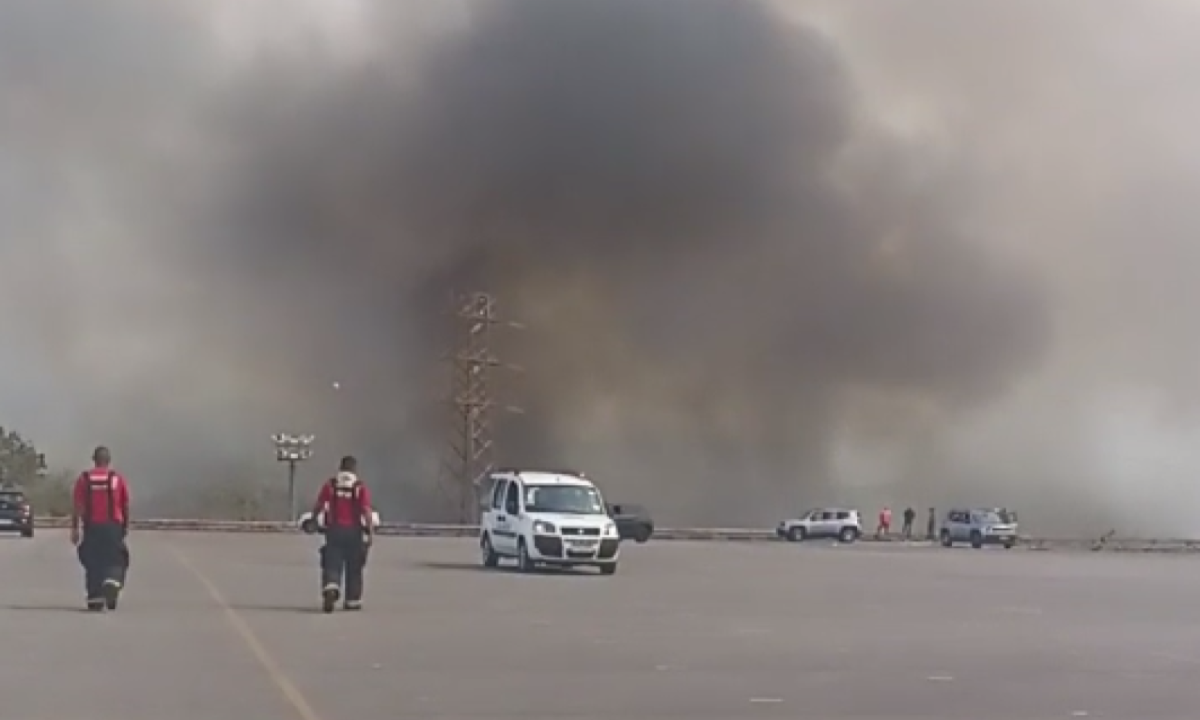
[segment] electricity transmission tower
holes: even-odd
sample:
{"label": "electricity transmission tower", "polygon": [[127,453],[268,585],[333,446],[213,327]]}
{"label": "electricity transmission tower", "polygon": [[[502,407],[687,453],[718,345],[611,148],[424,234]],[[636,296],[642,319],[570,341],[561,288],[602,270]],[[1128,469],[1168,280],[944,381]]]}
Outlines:
{"label": "electricity transmission tower", "polygon": [[455,503],[460,522],[470,524],[477,520],[476,484],[494,467],[495,447],[495,409],[519,413],[521,409],[512,405],[498,406],[494,398],[494,370],[501,369],[520,371],[518,367],[504,363],[495,354],[494,347],[498,326],[521,330],[520,324],[502,320],[498,317],[495,297],[488,293],[476,292],[454,296],[453,315],[455,331],[455,347],[449,357],[451,372],[450,404],[452,417],[450,439],[440,473],[442,486]]}

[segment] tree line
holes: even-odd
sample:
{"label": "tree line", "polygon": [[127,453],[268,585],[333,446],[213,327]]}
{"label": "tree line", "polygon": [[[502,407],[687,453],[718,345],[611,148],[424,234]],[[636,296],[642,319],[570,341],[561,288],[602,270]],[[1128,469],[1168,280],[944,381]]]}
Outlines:
{"label": "tree line", "polygon": [[[62,517],[70,514],[72,502],[71,491],[75,480],[83,469],[51,468],[35,444],[14,430],[0,427],[0,486],[23,491],[37,515]],[[165,508],[161,515],[202,519],[257,520],[278,520],[286,513],[286,498],[278,488],[243,478],[232,478],[207,484],[176,499],[173,507]]]}

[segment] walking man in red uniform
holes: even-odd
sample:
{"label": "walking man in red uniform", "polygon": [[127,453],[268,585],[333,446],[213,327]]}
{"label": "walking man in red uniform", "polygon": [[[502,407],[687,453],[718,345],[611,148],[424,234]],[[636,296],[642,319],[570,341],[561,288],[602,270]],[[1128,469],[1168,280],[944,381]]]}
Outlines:
{"label": "walking man in red uniform", "polygon": [[80,475],[74,486],[71,525],[71,542],[76,545],[78,557],[85,570],[87,608],[92,611],[115,610],[124,584],[128,561],[128,552],[125,541],[128,527],[130,496],[125,478],[111,468],[111,454],[108,448],[100,446],[93,453],[94,468]]}
{"label": "walking man in red uniform", "polygon": [[344,610],[361,610],[365,567],[374,532],[370,494],[368,488],[357,476],[357,460],[350,455],[341,460],[338,474],[323,485],[313,511],[314,517],[324,517],[325,544],[321,550],[323,611],[329,613],[333,611],[342,593],[343,578],[345,594]]}

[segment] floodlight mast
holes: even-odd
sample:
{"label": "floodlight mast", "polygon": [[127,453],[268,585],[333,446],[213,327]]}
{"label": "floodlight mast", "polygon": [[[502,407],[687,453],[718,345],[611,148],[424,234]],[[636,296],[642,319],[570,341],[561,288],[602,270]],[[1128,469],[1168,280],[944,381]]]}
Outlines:
{"label": "floodlight mast", "polygon": [[288,474],[289,519],[294,522],[298,519],[298,513],[295,481],[297,465],[310,459],[313,455],[313,444],[316,440],[315,435],[297,435],[286,433],[279,433],[271,436],[275,446],[277,462],[287,463]]}

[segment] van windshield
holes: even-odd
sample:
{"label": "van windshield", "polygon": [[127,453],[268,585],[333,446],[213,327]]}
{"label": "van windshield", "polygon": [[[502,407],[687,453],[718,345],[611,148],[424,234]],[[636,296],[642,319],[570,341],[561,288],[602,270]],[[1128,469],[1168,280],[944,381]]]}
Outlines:
{"label": "van windshield", "polygon": [[978,522],[992,524],[1003,524],[1005,521],[998,512],[992,511],[981,511],[977,513]]}
{"label": "van windshield", "polygon": [[606,510],[598,492],[593,487],[566,485],[528,485],[525,489],[525,507],[527,512],[532,512],[587,515],[607,515]]}

